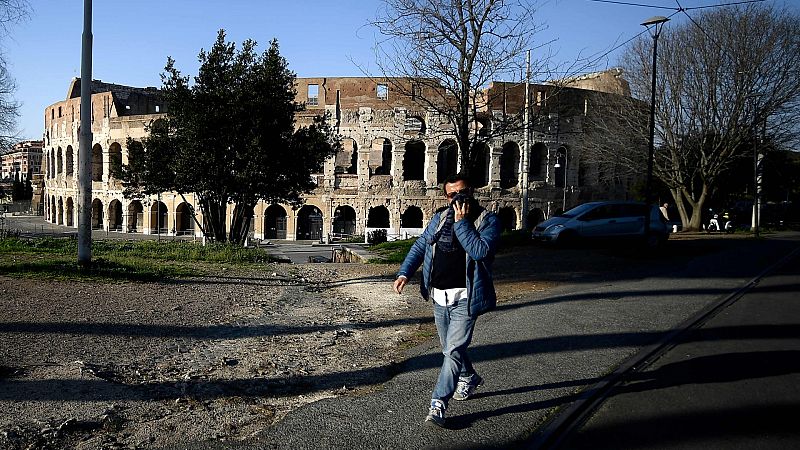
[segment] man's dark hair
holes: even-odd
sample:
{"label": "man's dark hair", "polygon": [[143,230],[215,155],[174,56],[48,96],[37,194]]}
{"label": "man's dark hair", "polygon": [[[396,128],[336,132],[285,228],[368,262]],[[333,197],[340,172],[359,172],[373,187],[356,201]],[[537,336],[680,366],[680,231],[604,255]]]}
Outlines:
{"label": "man's dark hair", "polygon": [[471,188],[472,184],[469,178],[465,175],[461,173],[456,173],[458,174],[451,175],[446,178],[443,184],[443,189],[446,194],[446,185],[448,184],[455,183],[461,181],[465,184],[467,188]]}

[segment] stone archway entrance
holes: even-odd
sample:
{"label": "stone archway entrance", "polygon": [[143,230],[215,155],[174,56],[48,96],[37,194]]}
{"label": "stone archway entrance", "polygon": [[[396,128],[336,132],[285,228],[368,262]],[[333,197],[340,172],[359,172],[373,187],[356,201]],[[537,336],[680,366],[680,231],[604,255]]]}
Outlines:
{"label": "stone archway entrance", "polygon": [[276,239],[283,240],[287,238],[287,214],[284,208],[278,205],[271,205],[266,209],[264,219],[264,239]]}
{"label": "stone archway entrance", "polygon": [[304,205],[298,213],[297,235],[296,235],[298,240],[318,240],[322,238],[322,234],[323,218],[322,213],[317,207],[310,205]]}

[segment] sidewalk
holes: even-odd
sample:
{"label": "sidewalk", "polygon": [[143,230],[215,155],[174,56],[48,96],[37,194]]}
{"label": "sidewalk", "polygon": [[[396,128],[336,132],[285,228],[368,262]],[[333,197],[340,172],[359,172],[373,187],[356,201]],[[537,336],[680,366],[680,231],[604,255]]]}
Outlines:
{"label": "sidewalk", "polygon": [[703,327],[687,334],[680,343],[643,371],[632,374],[626,383],[618,387],[582,428],[559,447],[566,449],[657,449],[695,448],[788,449],[800,448],[800,428],[796,423],[800,408],[800,256],[796,258],[765,279],[757,286],[706,323]]}

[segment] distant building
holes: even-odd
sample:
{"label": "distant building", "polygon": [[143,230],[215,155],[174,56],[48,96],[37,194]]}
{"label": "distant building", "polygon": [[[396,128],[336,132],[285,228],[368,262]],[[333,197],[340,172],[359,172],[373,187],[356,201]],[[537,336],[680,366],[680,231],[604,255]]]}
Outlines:
{"label": "distant building", "polygon": [[1,156],[2,162],[2,180],[13,180],[16,175],[20,181],[28,180],[41,173],[42,169],[43,141],[30,140],[20,142],[16,144],[6,153]]}
{"label": "distant building", "polygon": [[[444,205],[441,188],[444,178],[461,168],[458,146],[449,124],[432,109],[424,107],[412,96],[392,91],[396,79],[380,80],[365,77],[297,78],[297,101],[305,103],[307,109],[298,115],[298,124],[307,124],[314,115],[325,114],[342,138],[342,150],[325,162],[323,172],[314,175],[318,187],[305,196],[305,204],[297,209],[285,204],[257,204],[252,232],[256,238],[300,240],[364,234],[383,228],[391,238],[418,234],[437,209]],[[505,230],[528,228],[563,208],[596,198],[618,198],[627,194],[624,182],[613,191],[597,182],[597,172],[582,160],[580,137],[586,115],[601,114],[605,98],[628,94],[627,85],[616,72],[567,82],[568,88],[547,84],[530,85],[532,120],[528,128],[531,138],[527,146],[522,126],[499,132],[494,128],[510,120],[522,125],[525,84],[494,83],[485,90],[487,105],[476,118],[476,132],[485,137],[477,150],[481,159],[476,196],[499,215]],[[204,222],[194,196],[167,192],[142,199],[124,199],[120,182],[110,175],[110,166],[119,162],[128,163],[127,138],[142,139],[146,134],[146,126],[166,112],[157,89],[131,87],[92,81],[92,227],[100,229],[151,234],[202,234],[195,224]],[[44,215],[49,222],[77,227],[77,182],[76,165],[80,120],[79,79],[72,80],[66,100],[48,106],[45,112],[45,166]]]}

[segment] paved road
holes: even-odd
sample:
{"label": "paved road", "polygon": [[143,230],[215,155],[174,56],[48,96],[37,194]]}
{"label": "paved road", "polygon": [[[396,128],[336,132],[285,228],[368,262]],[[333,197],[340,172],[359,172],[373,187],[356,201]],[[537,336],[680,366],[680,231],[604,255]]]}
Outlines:
{"label": "paved road", "polygon": [[360,397],[331,398],[308,405],[290,414],[279,423],[245,442],[190,442],[176,448],[196,449],[247,448],[524,448],[534,429],[559,408],[575,399],[577,392],[595,383],[616,366],[643,347],[656,341],[688,317],[745,284],[763,269],[800,245],[797,240],[774,239],[743,242],[736,252],[700,257],[685,266],[663,272],[636,270],[636,277],[613,277],[617,281],[576,283],[543,293],[533,293],[517,301],[505,304],[479,320],[472,350],[477,369],[486,379],[486,385],[469,402],[453,402],[448,411],[448,429],[427,428],[422,423],[441,359],[436,342],[431,342],[412,350],[396,376],[375,393]]}
{"label": "paved road", "polygon": [[643,371],[631,374],[627,382],[619,386],[582,428],[560,447],[566,449],[676,449],[680,448],[761,449],[800,449],[800,428],[797,423],[800,406],[800,267],[800,257],[796,256],[784,266],[760,281],[758,285],[696,330],[687,333],[676,346]]}

